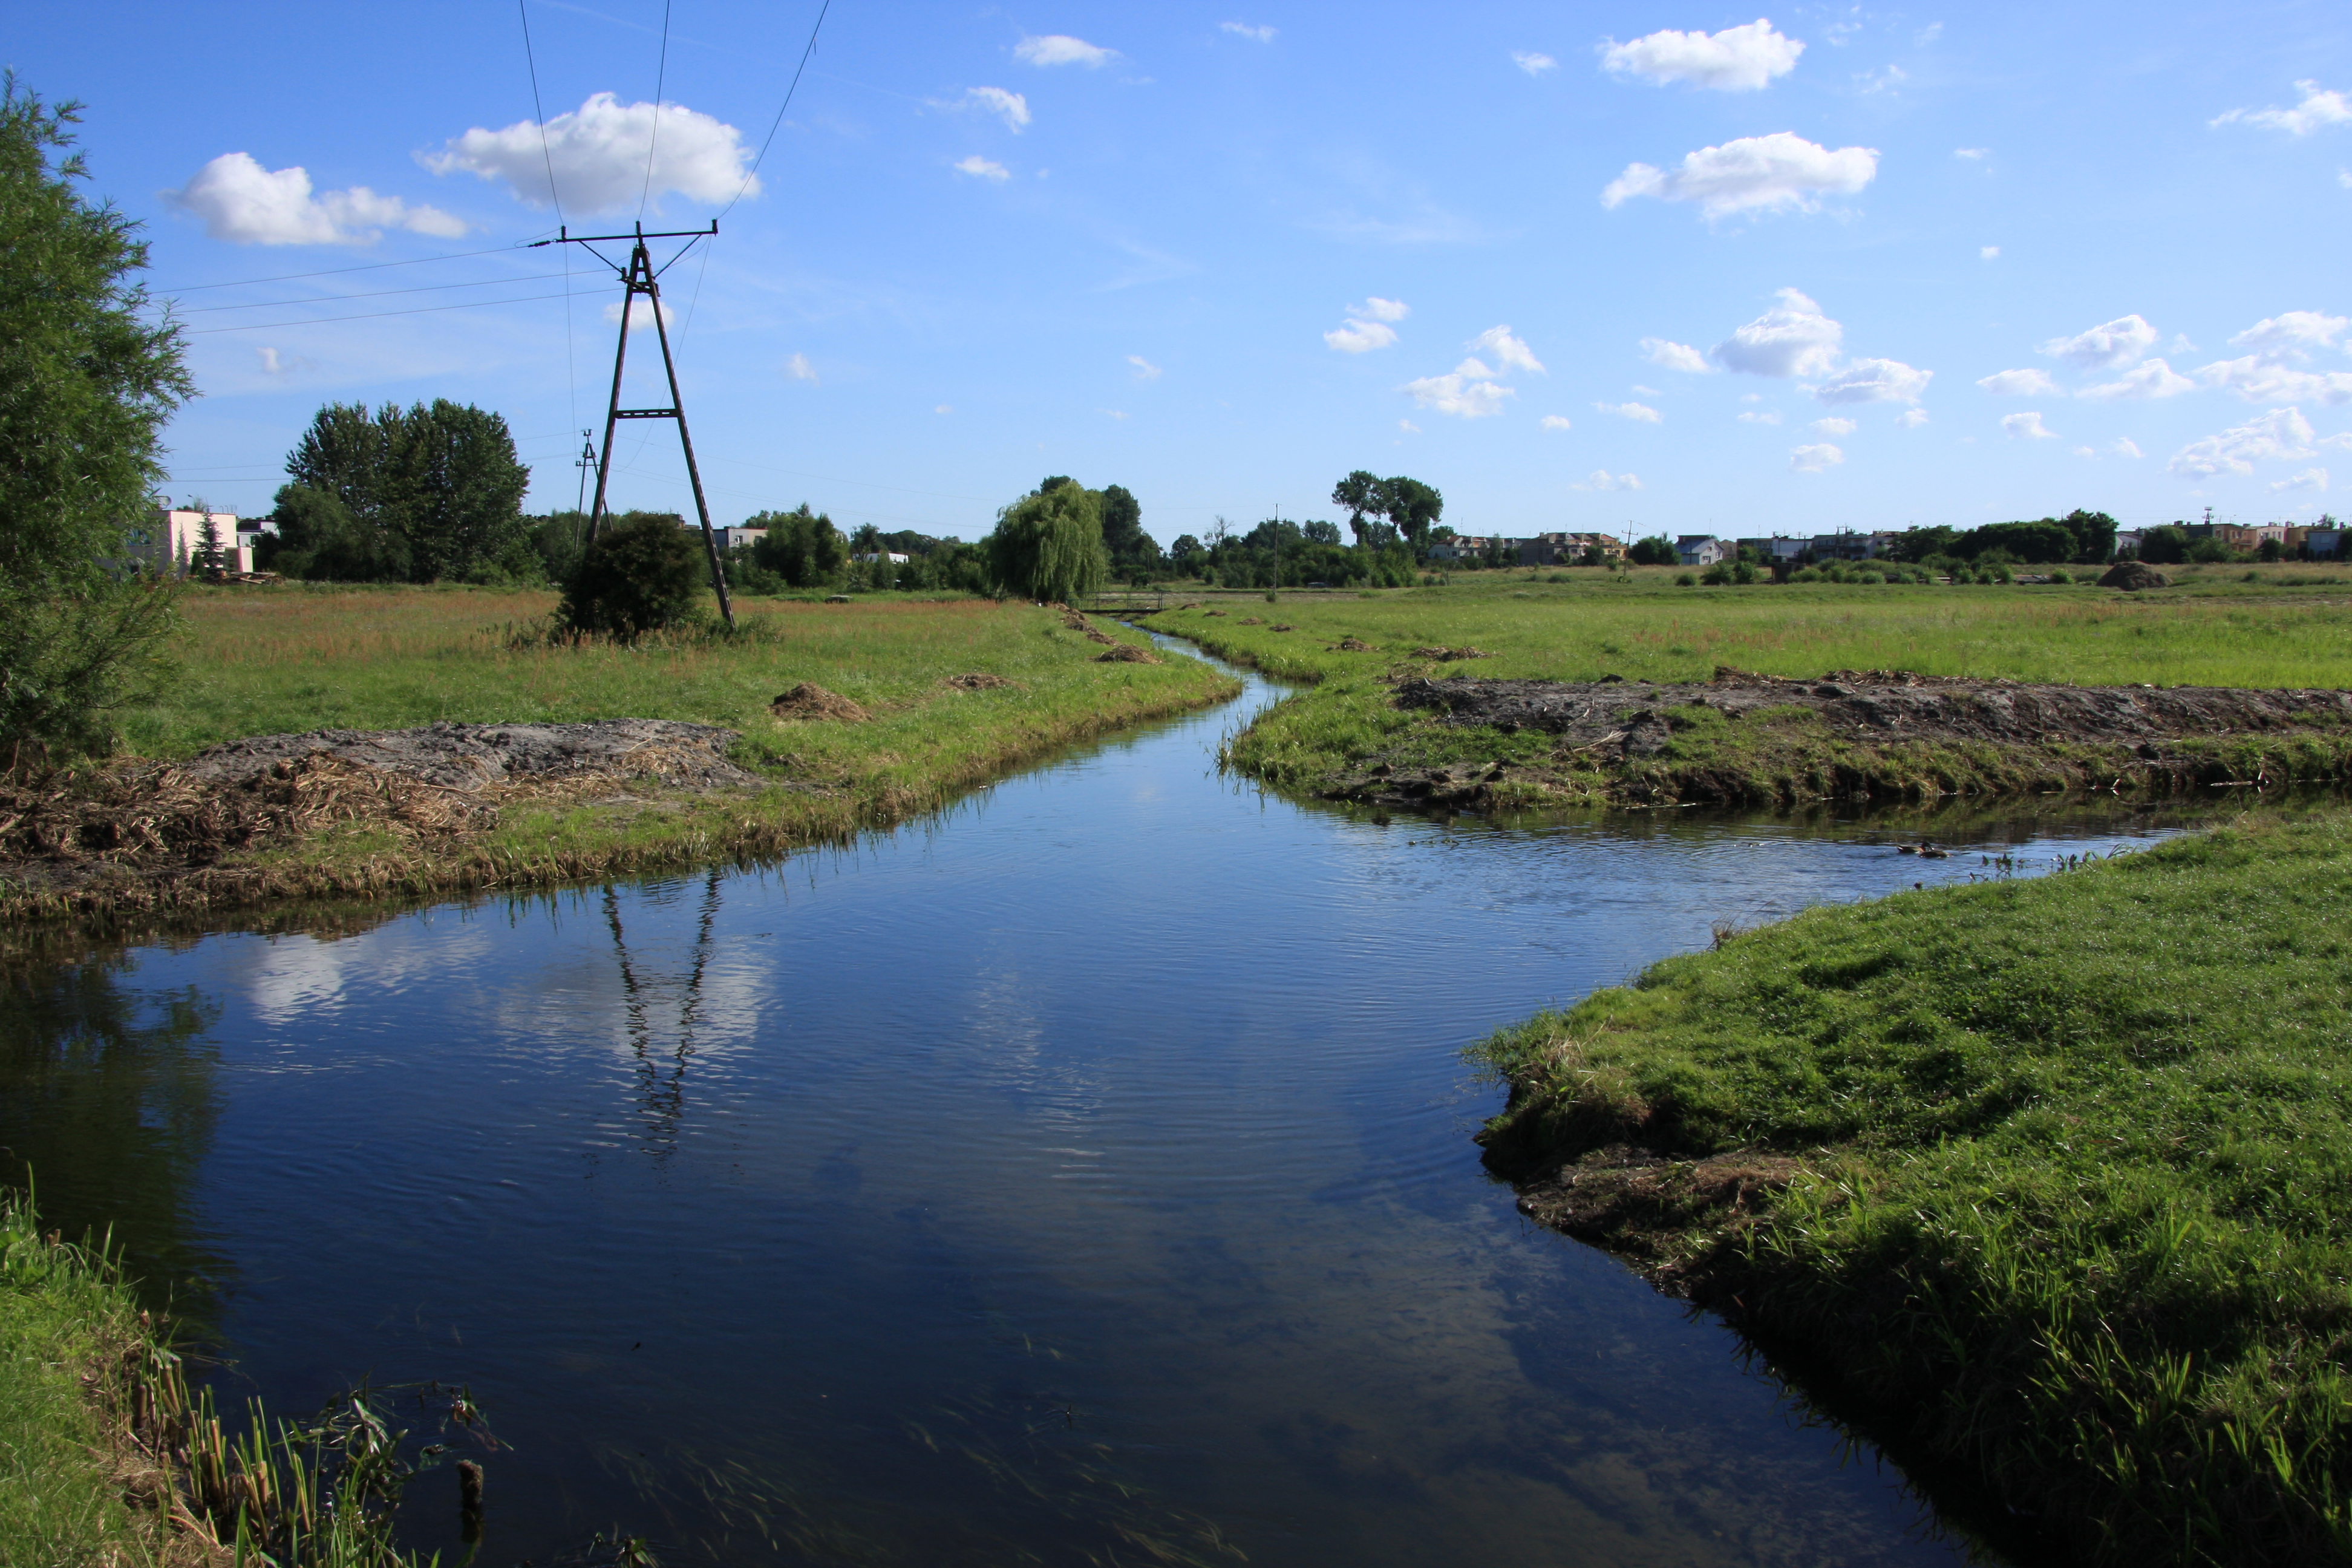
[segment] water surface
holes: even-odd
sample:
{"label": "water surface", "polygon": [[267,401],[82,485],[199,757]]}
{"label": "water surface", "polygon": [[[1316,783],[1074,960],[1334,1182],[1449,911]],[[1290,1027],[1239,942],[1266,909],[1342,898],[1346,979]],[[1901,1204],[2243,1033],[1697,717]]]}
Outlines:
{"label": "water surface", "polygon": [[[1604,1256],[1524,1223],[1468,1140],[1499,1099],[1457,1057],[1485,1032],[1708,941],[1711,927],[1982,872],[1976,848],[2047,858],[2149,836],[2120,817],[2050,820],[1924,863],[1847,826],[1656,815],[1552,825],[1390,820],[1271,798],[1214,773],[1216,741],[1277,693],[1255,681],[1239,704],[1078,751],[920,826],[783,864],[411,912],[299,935],[215,934],[22,978],[0,1068],[0,1142],[37,1166],[46,1205],[68,1226],[110,1222],[233,1360],[223,1384],[298,1410],[358,1378],[466,1382],[510,1449],[489,1456],[488,1563],[554,1562],[603,1528],[647,1536],[665,1563],[1927,1563],[1963,1560],[1894,1472],[1801,1415],[1719,1325],[1663,1299]],[[409,1521],[419,1545],[455,1547],[454,1482],[421,1480]]]}

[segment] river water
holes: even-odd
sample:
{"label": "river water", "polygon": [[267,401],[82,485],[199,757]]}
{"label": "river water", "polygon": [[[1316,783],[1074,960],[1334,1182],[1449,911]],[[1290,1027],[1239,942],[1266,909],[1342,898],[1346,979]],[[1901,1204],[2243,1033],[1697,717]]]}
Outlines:
{"label": "river water", "polygon": [[[1255,679],[1237,704],[1093,745],[1002,784],[931,822],[754,873],[731,870],[419,910],[268,935],[225,931],[19,975],[0,1043],[0,1143],[33,1166],[53,1220],[112,1225],[142,1268],[224,1352],[219,1389],[298,1412],[357,1379],[465,1383],[506,1447],[488,1455],[485,1563],[562,1562],[600,1531],[645,1536],[663,1563],[1428,1564],[1927,1564],[1967,1560],[1894,1471],[1795,1403],[1720,1325],[1662,1299],[1605,1256],[1524,1223],[1468,1140],[1499,1099],[1458,1060],[1465,1043],[1741,923],[1983,870],[1974,848],[2048,858],[2152,836],[2116,816],[2011,827],[1945,862],[1897,856],[1853,826],[1657,814],[1529,826],[1377,817],[1270,797],[1215,773],[1216,742],[1278,693]],[[454,1480],[440,1472],[412,1489],[410,1536],[458,1560]]]}

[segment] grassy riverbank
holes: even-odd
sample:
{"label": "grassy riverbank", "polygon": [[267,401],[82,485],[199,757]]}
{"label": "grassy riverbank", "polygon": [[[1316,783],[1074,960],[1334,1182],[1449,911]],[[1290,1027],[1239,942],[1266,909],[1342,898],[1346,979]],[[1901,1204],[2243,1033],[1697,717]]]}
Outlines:
{"label": "grassy riverbank", "polygon": [[[551,595],[461,590],[289,586],[191,590],[182,673],[163,702],[126,716],[129,749],[139,757],[171,760],[246,735],[331,728],[385,729],[446,721],[517,722],[653,717],[720,725],[741,732],[730,757],[767,780],[761,788],[698,795],[637,786],[601,800],[557,797],[503,805],[491,826],[451,834],[364,816],[161,875],[96,850],[66,866],[21,860],[0,879],[0,919],[116,917],[203,911],[289,898],[377,897],[521,885],[783,852],[933,809],[1056,747],[1230,696],[1234,684],[1196,661],[1103,662],[1104,648],[1054,613],[1022,605],[877,598],[844,605],[752,601],[738,608],[744,633],[731,641],[682,637],[637,646],[563,647],[517,635],[553,608]],[[861,721],[777,717],[769,704],[804,681],[842,695],[866,710]]]}
{"label": "grassy riverbank", "polygon": [[[1573,574],[1566,584],[1494,573],[1446,587],[1380,595],[1286,595],[1276,603],[1235,598],[1160,613],[1149,624],[1316,689],[1265,713],[1234,743],[1229,760],[1254,776],[1295,792],[1347,794],[1368,770],[1480,776],[1480,805],[1503,808],[1727,798],[1783,802],[1864,789],[1895,796],[2043,788],[2131,771],[2130,756],[1914,743],[1858,744],[1799,719],[1732,731],[1717,722],[1680,724],[1672,746],[1636,767],[1604,765],[1566,752],[1542,732],[1460,727],[1392,704],[1395,683],[1412,677],[1706,682],[1718,666],[1808,679],[1838,669],[1904,669],[1925,675],[2091,685],[2352,687],[2352,573],[2330,566],[2186,572],[2178,586],[2130,595],[2082,584],[1938,586],[1808,584],[1682,588],[1666,571]],[[2283,756],[2271,776],[2339,777],[2352,751],[2332,735],[2307,755]],[[2214,746],[2212,761],[2225,774],[2240,759]],[[1485,657],[1441,659],[1434,653],[1466,649]]]}
{"label": "grassy riverbank", "polygon": [[1891,1441],[1916,1475],[1958,1481],[2004,1503],[2074,1561],[2266,1563],[2352,1559],[2352,820],[2339,812],[2289,824],[2256,820],[2040,880],[1952,888],[1808,913],[1653,967],[1633,983],[1495,1036],[1475,1054],[1510,1084],[1510,1105],[1484,1135],[1490,1163],[1520,1182],[1536,1216],[1629,1253],[1661,1284],[1717,1308]]}

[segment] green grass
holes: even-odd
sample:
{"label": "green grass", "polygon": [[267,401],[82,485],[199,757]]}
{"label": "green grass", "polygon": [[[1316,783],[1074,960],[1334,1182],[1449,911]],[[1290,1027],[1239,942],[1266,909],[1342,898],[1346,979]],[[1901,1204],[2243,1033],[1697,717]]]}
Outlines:
{"label": "green grass", "polygon": [[[2279,566],[2247,584],[2242,568],[2189,572],[2178,587],[2131,595],[2085,585],[1928,586],[1808,584],[1676,588],[1669,572],[1576,573],[1563,584],[1516,574],[1465,574],[1449,586],[1370,596],[1286,594],[1276,605],[1241,597],[1156,615],[1150,624],[1276,675],[1316,683],[1313,690],[1263,715],[1232,747],[1230,762],[1279,787],[1314,792],[1375,761],[1403,768],[1507,764],[1547,770],[1552,776],[1496,792],[1496,805],[1556,805],[1625,797],[1608,779],[1550,757],[1548,737],[1457,728],[1391,706],[1391,682],[1402,674],[1589,680],[1612,673],[1632,679],[1706,680],[1719,664],[1779,676],[1814,678],[1834,669],[1902,668],[1930,675],[2094,684],[2338,687],[2352,685],[2352,570]],[[1658,765],[1753,773],[1759,798],[1794,799],[1831,791],[1840,757],[1786,735],[1769,754],[1725,753],[1706,736],[1691,736]],[[1891,759],[1885,782],[1918,789],[2034,788],[2042,769],[1949,750]],[[1495,657],[1435,665],[1414,658],[1416,647],[1473,647]],[[1334,645],[1352,636],[1374,651],[1345,652]]]}
{"label": "green grass", "polygon": [[2030,1518],[2079,1561],[2268,1563],[2352,1557],[2352,819],[2337,813],[2292,824],[2251,822],[2040,880],[1954,888],[1810,913],[1653,967],[1633,983],[1495,1036],[1475,1053],[1511,1085],[1510,1106],[1489,1129],[1490,1161],[1521,1177],[1625,1142],[1685,1161],[1756,1150],[1793,1157],[1799,1173],[1759,1215],[1685,1218],[1652,1247],[1651,1265],[1735,1319],[1890,1435],[1917,1474],[1965,1479]]}

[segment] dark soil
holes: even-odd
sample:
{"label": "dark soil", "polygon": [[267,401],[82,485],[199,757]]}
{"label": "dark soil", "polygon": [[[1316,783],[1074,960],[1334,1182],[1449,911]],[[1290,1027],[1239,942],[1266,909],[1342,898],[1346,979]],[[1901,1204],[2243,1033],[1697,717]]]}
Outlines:
{"label": "dark soil", "polygon": [[724,758],[738,733],[722,728],[668,721],[627,719],[580,723],[469,724],[445,722],[414,729],[370,731],[333,730],[248,738],[208,749],[178,766],[177,773],[194,781],[236,786],[247,785],[283,763],[325,753],[343,762],[444,788],[473,792],[491,784],[583,777],[648,777],[697,789],[757,784],[761,780]]}
{"label": "dark soil", "polygon": [[811,682],[803,682],[776,698],[771,706],[772,712],[782,721],[834,721],[848,722],[865,722],[872,718],[868,710],[854,700]]}
{"label": "dark soil", "polygon": [[1696,1238],[1716,1239],[1751,1222],[1765,1200],[1784,1188],[1802,1168],[1793,1158],[1758,1151],[1735,1152],[1696,1160],[1674,1159],[1637,1146],[1620,1144],[1594,1150],[1518,1185],[1519,1210],[1540,1224],[1618,1252],[1662,1289],[1673,1294],[1689,1294],[1685,1268],[1711,1249],[1693,1245]]}

